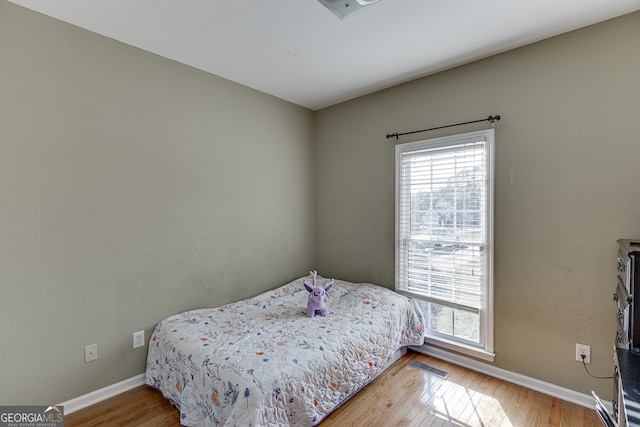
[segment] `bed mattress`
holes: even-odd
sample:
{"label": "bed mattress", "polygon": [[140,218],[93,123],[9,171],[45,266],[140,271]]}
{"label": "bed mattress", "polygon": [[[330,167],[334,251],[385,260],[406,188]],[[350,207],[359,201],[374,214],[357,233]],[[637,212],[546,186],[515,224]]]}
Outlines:
{"label": "bed mattress", "polygon": [[[252,298],[214,308],[184,312],[162,320],[151,335],[146,372],[146,383],[155,388],[180,409],[181,423],[187,426],[308,426],[317,424],[338,406],[378,375],[389,365],[397,351],[403,347],[421,345],[424,340],[424,319],[416,302],[381,286],[336,280],[329,293],[327,317],[307,317],[305,313],[308,294],[303,285],[304,277]],[[318,283],[327,280],[318,276]]]}

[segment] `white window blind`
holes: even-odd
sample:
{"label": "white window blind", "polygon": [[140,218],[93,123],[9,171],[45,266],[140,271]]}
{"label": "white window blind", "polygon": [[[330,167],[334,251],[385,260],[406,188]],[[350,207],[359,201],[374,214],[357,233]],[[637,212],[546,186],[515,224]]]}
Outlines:
{"label": "white window blind", "polygon": [[397,145],[396,153],[396,289],[424,301],[428,326],[433,333],[455,340],[483,347],[492,345],[492,249],[493,129],[484,131]]}

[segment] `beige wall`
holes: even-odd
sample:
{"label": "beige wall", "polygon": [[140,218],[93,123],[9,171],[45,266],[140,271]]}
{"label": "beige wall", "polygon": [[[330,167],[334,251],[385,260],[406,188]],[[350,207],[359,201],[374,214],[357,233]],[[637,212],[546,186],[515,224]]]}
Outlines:
{"label": "beige wall", "polygon": [[[359,281],[371,281],[394,287],[394,141],[385,139],[387,133],[420,129],[500,114],[503,118],[496,126],[495,267],[495,366],[586,393],[594,390],[611,399],[611,381],[591,379],[575,359],[575,342],[592,345],[592,371],[597,375],[611,375],[614,331],[615,240],[622,237],[640,237],[640,54],[640,12],[619,18],[322,110],[318,114],[318,269],[328,275]],[[487,124],[403,137],[401,142],[475,130]]]}
{"label": "beige wall", "polygon": [[[255,294],[306,274],[315,264],[315,211],[314,112],[247,88],[43,16],[0,0],[0,404],[55,404],[145,372],[146,348],[132,350],[132,332],[145,329],[148,337],[153,326],[164,316],[193,308],[218,305]],[[97,343],[99,360],[84,364],[83,346]]]}
{"label": "beige wall", "polygon": [[[148,332],[161,317],[192,308],[216,305],[258,293],[317,267],[324,275],[394,286],[394,142],[386,140],[385,134],[501,114],[504,119],[496,125],[496,366],[586,393],[593,389],[610,399],[611,382],[591,379],[574,359],[575,342],[592,345],[592,370],[599,376],[611,373],[615,239],[627,236],[640,237],[640,198],[638,192],[640,145],[636,131],[640,117],[639,60],[636,41],[640,39],[640,12],[416,81],[314,113],[213,76],[59,22],[0,0],[0,350],[0,404],[58,403],[143,372],[146,349],[131,349],[131,333],[142,328]],[[82,346],[98,343],[99,361],[83,364]]]}

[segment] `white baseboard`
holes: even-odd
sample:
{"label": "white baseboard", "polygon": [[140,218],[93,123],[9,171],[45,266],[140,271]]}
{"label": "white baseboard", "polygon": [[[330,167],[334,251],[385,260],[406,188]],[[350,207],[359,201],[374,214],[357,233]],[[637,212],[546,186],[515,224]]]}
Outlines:
{"label": "white baseboard", "polygon": [[103,388],[58,404],[64,407],[64,413],[69,414],[127,391],[144,384],[145,375],[144,373]]}
{"label": "white baseboard", "polygon": [[[523,375],[509,371],[460,355],[427,345],[419,347],[410,347],[411,350],[415,351],[489,375],[560,399],[589,408],[594,408],[594,400],[592,396]],[[64,407],[65,414],[69,414],[127,391],[144,384],[145,374],[139,375],[59,404]],[[612,402],[605,402],[610,408]]]}
{"label": "white baseboard", "polygon": [[[593,409],[595,402],[591,395],[582,393],[550,383],[546,382],[484,363],[464,356],[431,346],[424,345],[420,347],[410,347],[410,349],[445,361],[471,369],[478,372],[546,394],[576,404]],[[606,404],[611,408],[611,402],[603,402]]]}

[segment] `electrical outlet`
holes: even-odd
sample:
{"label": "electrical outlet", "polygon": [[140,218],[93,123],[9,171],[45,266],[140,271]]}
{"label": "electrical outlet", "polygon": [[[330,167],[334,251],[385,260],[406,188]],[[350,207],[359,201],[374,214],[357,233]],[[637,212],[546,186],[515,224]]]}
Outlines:
{"label": "electrical outlet", "polygon": [[145,333],[143,329],[142,331],[134,332],[133,335],[133,349],[137,348],[142,347],[145,345]]}
{"label": "electrical outlet", "polygon": [[97,344],[92,344],[94,345],[88,345],[84,347],[84,357],[85,363],[93,361],[97,359],[98,357],[97,348]]}
{"label": "electrical outlet", "polygon": [[591,348],[590,346],[576,343],[576,360],[580,362],[582,362],[583,360],[582,356],[584,356],[584,362],[584,363],[589,364],[590,364],[590,356]]}

